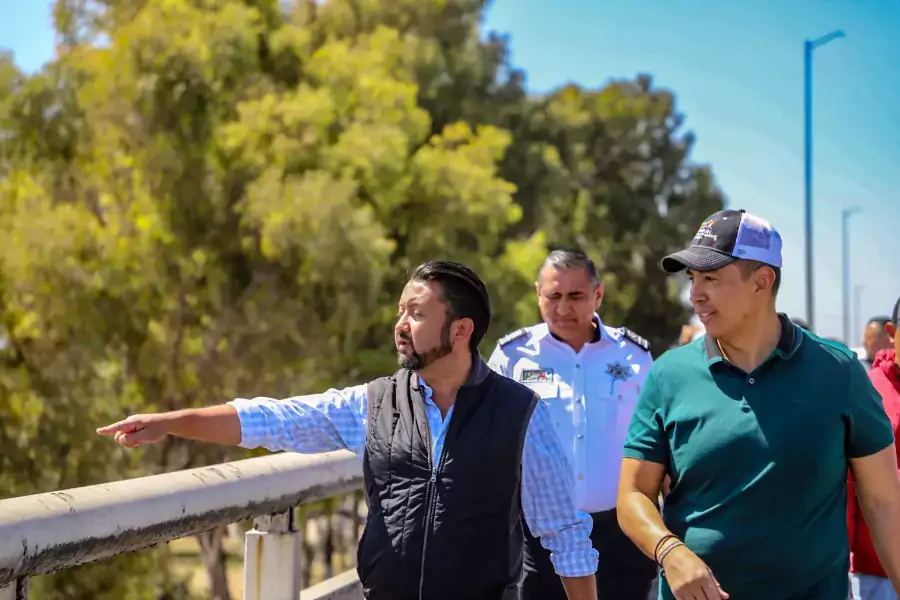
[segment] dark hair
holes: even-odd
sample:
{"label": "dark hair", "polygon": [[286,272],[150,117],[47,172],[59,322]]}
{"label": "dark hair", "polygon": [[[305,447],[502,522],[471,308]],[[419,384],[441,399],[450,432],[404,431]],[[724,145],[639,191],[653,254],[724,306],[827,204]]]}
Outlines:
{"label": "dark hair", "polygon": [[764,267],[769,267],[775,272],[775,279],[772,288],[773,297],[777,296],[781,283],[781,268],[770,265],[761,261],[745,259],[739,259],[735,263],[741,271],[742,276],[745,280],[758,270]]}
{"label": "dark hair", "polygon": [[553,267],[559,270],[577,269],[581,268],[585,269],[595,288],[600,285],[600,281],[597,269],[595,263],[581,250],[570,248],[564,248],[551,251],[544,260],[539,270],[539,274],[547,267]]}
{"label": "dark hair", "polygon": [[878,324],[879,328],[883,328],[888,323],[896,321],[896,310],[895,311],[895,318],[892,319],[886,316],[879,316],[871,318],[867,321],[867,326],[874,324]]}
{"label": "dark hair", "polygon": [[491,321],[491,308],[489,295],[484,284],[475,272],[461,263],[437,260],[424,263],[417,267],[410,277],[410,281],[439,283],[442,288],[442,299],[448,310],[448,323],[453,320],[467,318],[473,320],[474,328],[470,341],[470,350],[475,351],[486,333]]}
{"label": "dark hair", "polygon": [[900,299],[899,297],[894,306],[892,314],[892,321],[895,326],[900,326]]}

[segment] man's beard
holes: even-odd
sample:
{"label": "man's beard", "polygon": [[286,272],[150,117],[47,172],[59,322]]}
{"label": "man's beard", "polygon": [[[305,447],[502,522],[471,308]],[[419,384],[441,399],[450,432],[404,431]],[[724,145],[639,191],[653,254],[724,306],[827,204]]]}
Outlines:
{"label": "man's beard", "polygon": [[414,347],[412,339],[401,334],[401,339],[407,342],[408,353],[397,351],[398,362],[401,367],[416,371],[420,370],[430,365],[439,359],[452,353],[452,346],[450,342],[450,324],[449,322],[444,325],[441,334],[441,341],[439,345],[420,354]]}

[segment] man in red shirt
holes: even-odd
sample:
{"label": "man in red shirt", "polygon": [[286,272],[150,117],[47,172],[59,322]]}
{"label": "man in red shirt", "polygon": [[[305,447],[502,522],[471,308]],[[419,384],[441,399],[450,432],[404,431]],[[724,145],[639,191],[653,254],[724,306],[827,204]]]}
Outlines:
{"label": "man in red shirt", "polygon": [[[850,476],[848,494],[848,514],[849,544],[851,552],[851,582],[852,600],[899,600],[877,556],[868,527],[865,521]],[[885,330],[891,340],[893,347],[880,351],[875,355],[872,368],[869,372],[870,378],[882,397],[884,407],[893,425],[895,440],[900,439],[900,333],[900,298],[894,306],[891,320],[885,326]],[[900,449],[898,449],[898,459],[900,459]]]}

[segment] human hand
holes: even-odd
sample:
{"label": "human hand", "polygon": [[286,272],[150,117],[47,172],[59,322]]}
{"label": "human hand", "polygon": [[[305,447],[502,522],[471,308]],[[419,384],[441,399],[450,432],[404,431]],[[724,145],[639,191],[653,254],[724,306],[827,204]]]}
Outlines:
{"label": "human hand", "polygon": [[166,414],[136,414],[116,423],[96,429],[96,433],[108,436],[112,436],[115,441],[126,448],[133,448],[145,444],[150,444],[158,442],[168,434],[166,423]]}
{"label": "human hand", "polygon": [[673,594],[677,600],[725,600],[730,597],[722,588],[707,565],[685,545],[679,544],[665,554],[662,563],[664,575]]}

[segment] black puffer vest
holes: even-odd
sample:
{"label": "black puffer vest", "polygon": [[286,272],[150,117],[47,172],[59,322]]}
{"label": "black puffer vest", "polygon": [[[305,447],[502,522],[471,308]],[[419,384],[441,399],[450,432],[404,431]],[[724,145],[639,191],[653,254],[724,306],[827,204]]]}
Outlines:
{"label": "black puffer vest", "polygon": [[363,468],[369,515],[358,549],[358,573],[368,600],[514,600],[522,568],[521,489],[521,461],[526,429],[538,398],[531,390],[490,370],[476,353],[470,379],[458,392],[441,456],[433,457],[423,391],[414,373],[406,369],[368,384],[368,426]]}

